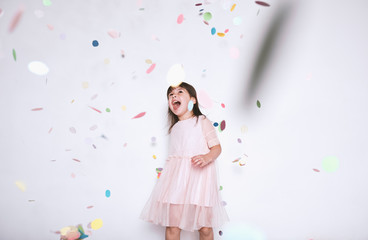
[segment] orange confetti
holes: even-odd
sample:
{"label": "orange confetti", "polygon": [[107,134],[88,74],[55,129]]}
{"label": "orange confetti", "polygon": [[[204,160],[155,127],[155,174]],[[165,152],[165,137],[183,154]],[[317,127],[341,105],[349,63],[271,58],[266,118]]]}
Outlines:
{"label": "orange confetti", "polygon": [[218,33],[216,34],[220,37],[224,37],[226,35],[223,33]]}
{"label": "orange confetti", "polygon": [[233,11],[235,9],[236,5],[237,4],[233,4],[230,10],[231,11]]}

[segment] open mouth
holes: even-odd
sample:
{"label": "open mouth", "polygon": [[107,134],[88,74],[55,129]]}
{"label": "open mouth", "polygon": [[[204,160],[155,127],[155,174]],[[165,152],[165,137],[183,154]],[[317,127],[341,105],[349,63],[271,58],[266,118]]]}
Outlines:
{"label": "open mouth", "polygon": [[174,111],[175,110],[176,110],[180,107],[181,103],[180,101],[173,101],[172,103]]}

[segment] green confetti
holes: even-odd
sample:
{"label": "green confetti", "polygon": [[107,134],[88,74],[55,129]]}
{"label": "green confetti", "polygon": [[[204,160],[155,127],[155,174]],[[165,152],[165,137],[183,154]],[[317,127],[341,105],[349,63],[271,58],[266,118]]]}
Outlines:
{"label": "green confetti", "polygon": [[261,104],[259,100],[257,100],[257,107],[260,108],[261,106]]}
{"label": "green confetti", "polygon": [[208,21],[212,19],[212,14],[210,12],[206,12],[206,14],[205,12],[203,16],[205,21]]}
{"label": "green confetti", "polygon": [[110,112],[111,111],[110,108],[106,108],[106,112]]}
{"label": "green confetti", "polygon": [[16,52],[14,48],[13,50],[13,56],[15,62],[16,60]]}
{"label": "green confetti", "polygon": [[327,172],[335,172],[339,167],[339,161],[336,157],[330,156],[325,158],[324,157],[322,164],[322,168]]}
{"label": "green confetti", "polygon": [[221,185],[220,186],[219,190],[221,191],[223,188]]}
{"label": "green confetti", "polygon": [[53,3],[49,0],[43,0],[44,7],[45,6],[49,6]]}

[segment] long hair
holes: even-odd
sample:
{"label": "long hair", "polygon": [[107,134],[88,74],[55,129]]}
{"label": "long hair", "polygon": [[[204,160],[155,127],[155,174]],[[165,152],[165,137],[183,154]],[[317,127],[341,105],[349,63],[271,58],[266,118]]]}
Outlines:
{"label": "long hair", "polygon": [[[169,95],[175,88],[180,87],[181,87],[187,90],[190,96],[195,98],[196,102],[193,106],[193,110],[192,108],[194,114],[197,118],[197,123],[198,121],[198,117],[202,115],[203,115],[200,110],[199,107],[199,103],[197,98],[197,94],[195,88],[191,85],[185,82],[182,82],[181,84],[176,87],[174,87],[170,86],[167,90],[167,99],[169,99]],[[171,110],[169,106],[168,108],[168,121],[170,126],[168,132],[169,133],[170,133],[172,128],[179,120],[178,116],[176,116]]]}

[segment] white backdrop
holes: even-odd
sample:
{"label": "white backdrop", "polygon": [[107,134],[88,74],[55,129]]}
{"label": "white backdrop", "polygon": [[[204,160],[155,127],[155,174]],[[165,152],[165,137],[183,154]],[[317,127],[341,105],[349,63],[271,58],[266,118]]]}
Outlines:
{"label": "white backdrop", "polygon": [[[145,1],[66,1],[52,0],[48,7],[46,1],[1,0],[0,5],[0,147],[0,191],[0,239],[59,239],[57,231],[66,226],[82,224],[90,239],[164,239],[164,228],[141,221],[138,217],[157,179],[156,168],[163,167],[167,152],[166,91],[167,87],[166,74],[173,64],[183,64],[187,81],[199,91],[205,91],[213,102],[213,107],[201,109],[214,122],[227,121],[225,130],[218,133],[223,150],[218,160],[221,191],[231,221],[215,232],[215,239],[306,239],[368,239],[367,147],[368,33],[367,1],[317,1],[269,0],[269,8],[249,0],[239,1]],[[42,61],[50,71],[45,75],[34,74],[27,68],[31,61]],[[88,227],[94,219],[101,219],[104,225],[97,231]],[[248,156],[245,166],[231,162],[244,154]],[[197,239],[197,233],[182,232],[182,239]],[[200,12],[212,12],[212,18],[206,25]],[[224,37],[210,34],[213,27],[219,32],[229,30]],[[18,23],[12,25],[19,9],[23,9]],[[115,39],[107,33],[112,29],[120,35]],[[151,73],[146,73],[152,61],[156,66]],[[181,25],[176,21],[181,13],[185,17]],[[147,112],[142,118],[131,119],[141,112]],[[93,39],[100,43],[97,47],[92,46]],[[111,197],[104,195],[110,189]],[[325,166],[329,158],[333,162]]]}

